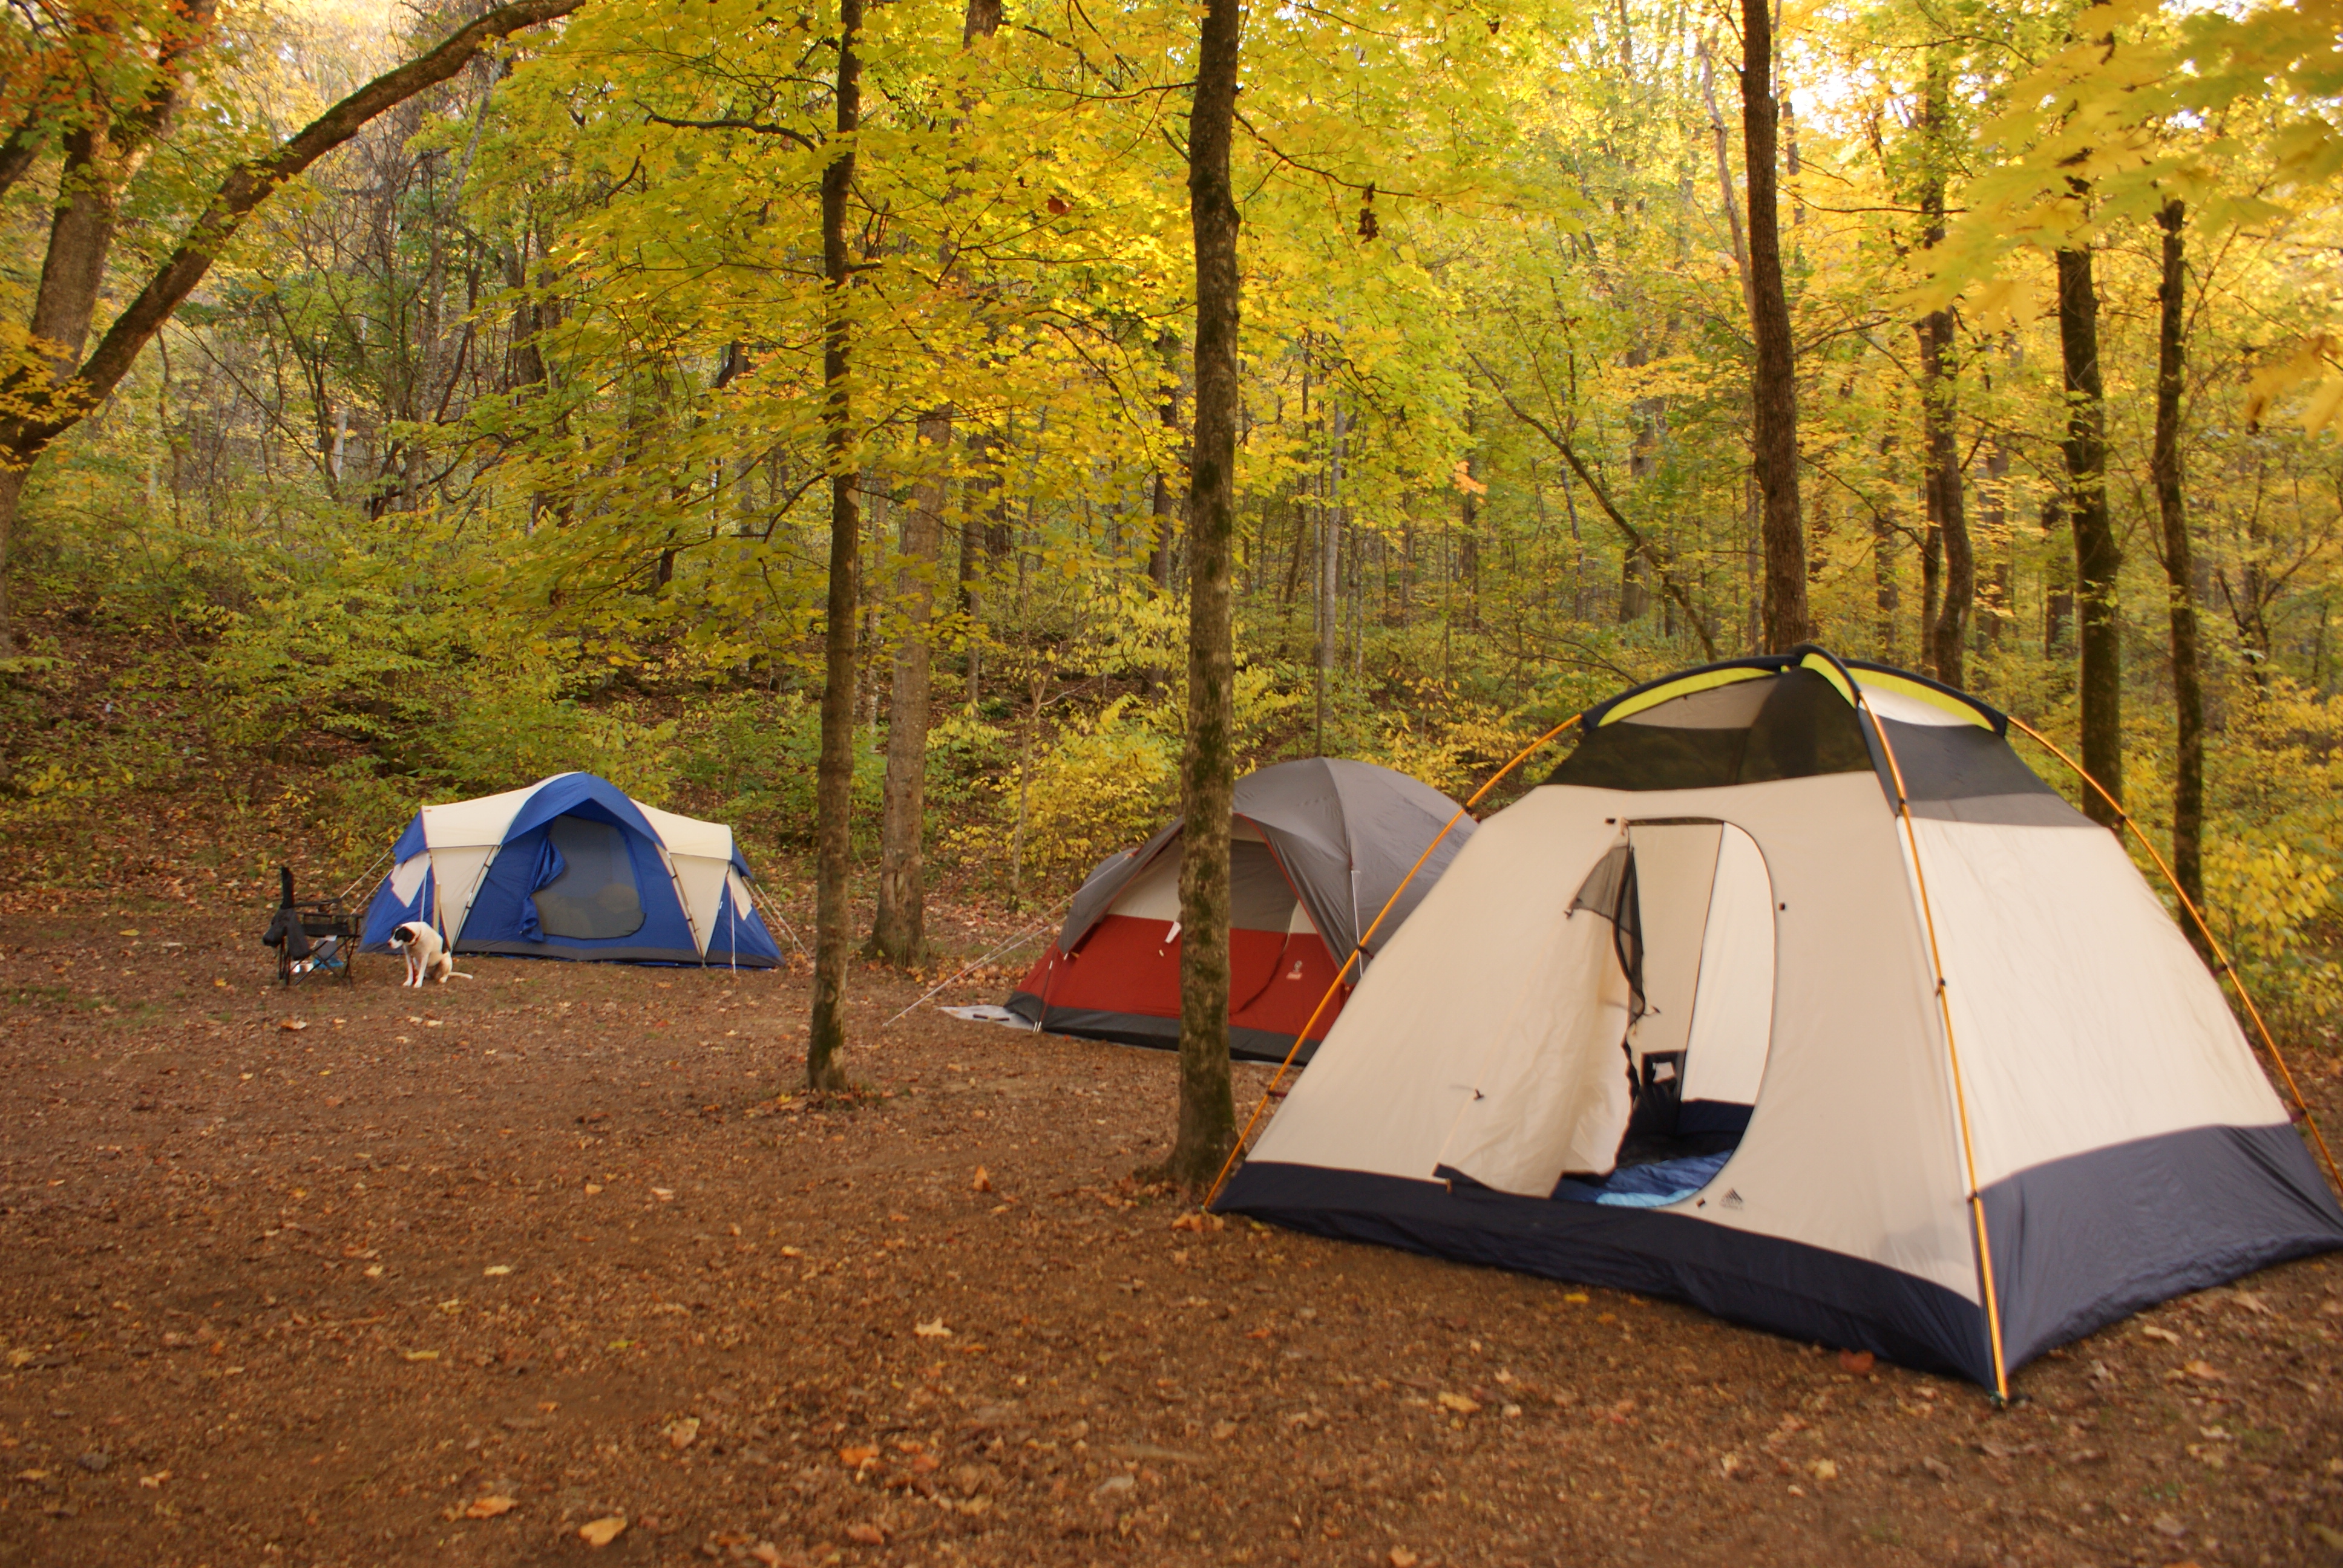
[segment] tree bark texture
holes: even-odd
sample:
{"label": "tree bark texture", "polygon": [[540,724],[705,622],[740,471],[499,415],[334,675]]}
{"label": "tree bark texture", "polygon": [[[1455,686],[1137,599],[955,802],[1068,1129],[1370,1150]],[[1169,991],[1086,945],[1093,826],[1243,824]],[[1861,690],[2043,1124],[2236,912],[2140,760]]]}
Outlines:
{"label": "tree bark texture", "polygon": [[[1182,460],[1177,472],[1157,471],[1153,476],[1151,507],[1153,532],[1149,558],[1149,578],[1158,593],[1167,592],[1171,586],[1177,518],[1187,489],[1186,462]],[[1157,347],[1163,357],[1165,379],[1158,417],[1168,437],[1175,441],[1179,428],[1179,342],[1177,335],[1167,333],[1159,337]]]}
{"label": "tree bark texture", "polygon": [[[2186,355],[2184,203],[2176,198],[2167,202],[2157,213],[2162,237],[2159,300],[2158,366],[2151,471],[2157,503],[2169,598],[2171,656],[2177,723],[2177,759],[2173,800],[2172,859],[2176,879],[2192,900],[2203,905],[2202,833],[2204,805],[2204,697],[2191,549],[2183,487],[2180,441]],[[2204,942],[2193,923],[2183,923],[2193,942]]]}
{"label": "tree bark texture", "polygon": [[[365,84],[265,156],[235,166],[180,242],[77,365],[109,263],[119,195],[174,116],[189,57],[207,38],[214,0],[196,0],[184,15],[184,26],[159,47],[153,83],[138,108],[113,125],[99,118],[67,134],[62,183],[29,331],[51,347],[65,349],[40,367],[21,365],[0,382],[0,398],[11,410],[0,422],[0,469],[16,477],[0,487],[0,631],[7,627],[6,562],[27,467],[106,397],[262,201],[387,110],[458,73],[486,46],[518,31],[571,13],[583,0],[521,0],[496,8],[450,35],[432,51]],[[21,174],[23,167],[0,157],[0,173]]]}
{"label": "tree bark texture", "polygon": [[1234,1142],[1234,1117],[1229,1052],[1230,841],[1233,789],[1232,548],[1235,525],[1233,473],[1238,408],[1239,217],[1232,186],[1231,149],[1240,62],[1240,0],[1205,0],[1189,134],[1189,179],[1196,286],[1194,446],[1191,492],[1189,687],[1187,729],[1182,759],[1183,833],[1180,881],[1182,1009],[1178,1128],[1168,1174],[1192,1191],[1211,1184]]}
{"label": "tree bark texture", "polygon": [[1930,632],[1932,673],[1949,685],[1959,686],[1965,681],[1965,649],[1974,611],[1976,578],[1973,542],[1966,522],[1965,485],[1956,423],[1957,411],[1955,324],[1949,309],[1929,313],[1921,325],[1923,380],[1926,398],[1923,410],[1929,519],[1938,537],[1942,552],[1941,598]]}
{"label": "tree bark texture", "polygon": [[[1966,522],[1964,475],[1957,438],[1958,389],[1955,320],[1949,308],[1930,312],[1919,324],[1923,388],[1923,421],[1927,519],[1941,563],[1936,600],[1924,624],[1928,666],[1938,679],[1958,687],[1965,680],[1965,650],[1976,593],[1973,544]],[[1933,249],[1946,237],[1946,171],[1951,161],[1949,62],[1941,49],[1929,55],[1920,132],[1926,166],[1921,197],[1924,246]]]}
{"label": "tree bark texture", "polygon": [[931,706],[931,623],[935,565],[939,557],[947,481],[944,468],[953,437],[950,410],[934,410],[919,421],[919,442],[939,467],[918,483],[903,518],[900,548],[905,562],[895,585],[908,626],[895,656],[889,712],[876,917],[866,952],[872,957],[904,968],[920,962],[925,953],[923,843],[925,766]]}
{"label": "tree bark texture", "polygon": [[[2083,766],[2118,803],[2122,799],[2121,648],[2118,593],[2121,548],[2111,520],[2106,485],[2105,401],[2098,350],[2097,313],[2092,255],[2087,247],[2058,250],[2059,319],[2067,415],[2064,455],[2068,481],[2066,508],[2075,548]],[[2084,791],[2086,815],[2111,829],[2117,825],[2117,809],[2094,790]]]}
{"label": "tree bark texture", "polygon": [[836,140],[820,182],[821,241],[826,283],[824,442],[830,475],[830,538],[825,634],[825,679],[820,706],[820,742],[816,790],[817,934],[807,1060],[808,1086],[818,1091],[844,1088],[849,1081],[840,1059],[846,1044],[844,1009],[850,916],[849,890],[856,656],[860,476],[854,471],[849,302],[852,264],[846,234],[847,204],[853,179],[860,92],[859,42],[864,0],[840,0],[835,101]]}
{"label": "tree bark texture", "polygon": [[1799,493],[1795,349],[1787,307],[1779,238],[1776,153],[1777,107],[1772,86],[1773,33],[1769,0],[1742,0],[1745,55],[1741,70],[1754,351],[1753,396],[1753,464],[1762,497],[1761,534],[1764,562],[1763,634],[1767,651],[1785,651],[1810,637],[1805,553]]}

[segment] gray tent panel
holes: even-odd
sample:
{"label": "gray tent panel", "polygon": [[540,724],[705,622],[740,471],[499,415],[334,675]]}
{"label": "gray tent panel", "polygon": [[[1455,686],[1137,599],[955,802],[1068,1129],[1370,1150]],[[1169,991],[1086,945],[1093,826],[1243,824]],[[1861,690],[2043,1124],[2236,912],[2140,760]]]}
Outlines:
{"label": "gray tent panel", "polygon": [[[1356,946],[1395,891],[1398,898],[1365,945],[1369,957],[1382,949],[1468,840],[1476,824],[1449,797],[1412,778],[1375,765],[1349,759],[1315,758],[1272,765],[1237,781],[1232,813],[1260,829],[1339,964]],[[1135,849],[1112,856],[1094,869],[1074,898],[1057,943],[1061,951],[1072,952],[1127,885],[1178,838],[1183,819],[1176,819]],[[1418,857],[1452,819],[1456,820],[1409,880]]]}

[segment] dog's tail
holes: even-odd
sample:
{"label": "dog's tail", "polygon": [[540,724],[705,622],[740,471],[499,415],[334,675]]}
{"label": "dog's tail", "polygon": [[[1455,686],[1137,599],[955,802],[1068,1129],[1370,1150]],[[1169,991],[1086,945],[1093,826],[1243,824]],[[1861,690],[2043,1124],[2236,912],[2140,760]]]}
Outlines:
{"label": "dog's tail", "polygon": [[463,971],[457,971],[450,970],[448,972],[449,978],[461,978],[468,980],[476,979],[475,975]]}

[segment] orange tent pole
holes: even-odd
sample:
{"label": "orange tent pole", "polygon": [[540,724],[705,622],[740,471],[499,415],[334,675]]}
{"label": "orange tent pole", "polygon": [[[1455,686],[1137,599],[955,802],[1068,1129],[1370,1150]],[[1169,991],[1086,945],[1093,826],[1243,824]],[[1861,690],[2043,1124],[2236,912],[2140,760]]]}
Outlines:
{"label": "orange tent pole", "polygon": [[1413,864],[1340,967],[1333,980],[1295,1039],[1267,1088],[1263,1091],[1206,1195],[1203,1206],[1208,1210],[1227,1181],[1269,1104],[1282,1085],[1297,1054],[1363,952],[1416,873],[1457,823],[1515,768],[1584,717],[1583,711],[1559,724],[1522,749],[1479,789],[1443,827]]}
{"label": "orange tent pole", "polygon": [[2343,1174],[2285,1058],[2236,967],[2226,953],[2201,910],[2180,885],[2166,859],[2138,824],[2107,789],[2069,755],[2022,719],[2012,717],[2010,722],[2066,765],[2113,809],[2149,855],[2214,956],[2217,972],[2227,977],[2310,1133],[2337,1191],[2343,1193]]}
{"label": "orange tent pole", "polygon": [[1989,1333],[1997,1403],[2006,1405],[2008,1396],[2007,1376],[1986,1219],[1977,1181],[1970,1122],[1939,945],[1903,775],[1885,728],[1858,689],[1857,704],[1871,719],[1896,786],[1897,809],[1909,846],[1935,978],[1934,990],[1946,1036],[1973,1220],[1976,1230],[1980,1282]]}

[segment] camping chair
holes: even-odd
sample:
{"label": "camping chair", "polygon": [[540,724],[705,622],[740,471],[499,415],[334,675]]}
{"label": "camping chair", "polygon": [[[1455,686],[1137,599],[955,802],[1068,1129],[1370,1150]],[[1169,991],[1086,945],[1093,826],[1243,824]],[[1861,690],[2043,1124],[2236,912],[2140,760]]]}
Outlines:
{"label": "camping chair", "polygon": [[297,902],[290,868],[280,866],[280,903],[261,940],[264,945],[277,950],[279,985],[287,987],[299,976],[322,972],[348,983],[353,980],[352,963],[360,938],[356,917],[339,897]]}

